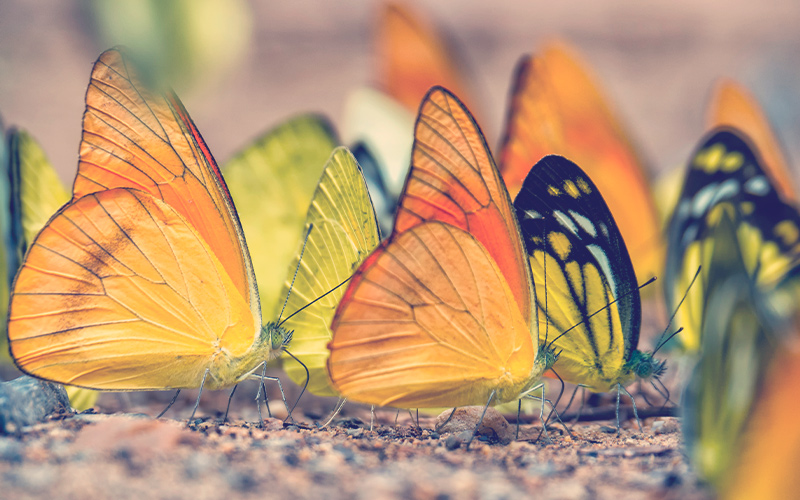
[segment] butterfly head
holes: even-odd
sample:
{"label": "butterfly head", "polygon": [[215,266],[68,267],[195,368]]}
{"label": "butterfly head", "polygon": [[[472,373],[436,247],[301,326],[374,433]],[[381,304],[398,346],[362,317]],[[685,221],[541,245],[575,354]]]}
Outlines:
{"label": "butterfly head", "polygon": [[542,343],[539,349],[539,357],[544,366],[543,372],[552,368],[555,364],[561,352],[561,351],[556,352],[551,342],[550,344]]}
{"label": "butterfly head", "polygon": [[276,353],[276,355],[283,351],[287,345],[291,342],[293,335],[293,330],[289,330],[282,326],[277,322],[272,321],[263,326],[262,325],[261,337],[261,341],[270,346],[272,352]]}
{"label": "butterfly head", "polygon": [[666,372],[666,360],[657,360],[651,352],[643,352],[638,350],[633,352],[630,359],[626,365],[630,373],[634,374],[637,379],[648,380],[661,377]]}

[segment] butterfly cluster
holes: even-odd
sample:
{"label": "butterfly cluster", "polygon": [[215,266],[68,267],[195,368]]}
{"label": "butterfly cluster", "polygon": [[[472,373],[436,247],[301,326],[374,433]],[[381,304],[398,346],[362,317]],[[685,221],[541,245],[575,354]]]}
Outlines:
{"label": "butterfly cluster", "polygon": [[[740,473],[778,448],[781,457],[797,457],[800,438],[786,415],[799,373],[795,319],[800,291],[800,218],[788,164],[755,100],[738,84],[724,80],[714,91],[707,132],[670,188],[652,187],[646,167],[598,86],[572,49],[562,42],[547,44],[537,55],[521,57],[513,79],[503,135],[495,158],[473,113],[468,86],[437,37],[401,8],[387,9],[379,49],[383,65],[378,89],[359,89],[347,102],[342,137],[323,115],[300,115],[272,129],[220,167],[176,94],[149,86],[123,48],[109,49],[94,63],[86,96],[78,168],[71,191],[61,185],[41,150],[25,131],[7,130],[1,156],[11,190],[0,193],[4,267],[0,265],[7,347],[14,364],[27,375],[67,385],[75,408],[92,407],[98,392],[230,388],[249,378],[263,382],[268,362],[279,362],[290,380],[312,393],[375,406],[408,409],[517,404],[527,398],[558,408],[546,395],[547,377],[591,392],[616,394],[616,431],[621,429],[620,397],[627,394],[640,431],[635,382],[647,403],[647,383],[664,399],[661,408],[673,404],[667,384],[679,392],[688,453],[698,472],[724,494],[769,490],[778,498],[790,473],[785,466],[764,469],[775,480],[765,486]],[[672,315],[652,349],[643,349],[642,321],[661,294],[644,286],[660,275],[666,309]],[[669,381],[662,346],[685,368]]]}

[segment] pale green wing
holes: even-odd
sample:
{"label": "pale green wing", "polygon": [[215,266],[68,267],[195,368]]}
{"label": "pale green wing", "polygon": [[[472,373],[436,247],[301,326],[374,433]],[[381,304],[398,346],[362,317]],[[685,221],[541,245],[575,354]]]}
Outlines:
{"label": "pale green wing", "polygon": [[71,199],[71,195],[64,187],[41,147],[27,132],[21,130],[10,133],[12,193],[12,213],[19,216],[18,225],[18,239],[16,247],[18,262],[23,258],[28,246],[55,212]]}
{"label": "pale green wing", "polygon": [[[306,217],[306,228],[311,227],[304,253],[300,261],[301,242],[284,281],[281,296],[287,296],[299,261],[300,265],[283,316],[285,318],[332,290],[349,278],[362,262],[380,242],[380,236],[370,196],[360,168],[352,154],[344,147],[335,149],[326,165],[315,192]],[[336,309],[347,287],[341,286],[288,320],[283,326],[295,332],[288,349],[307,366],[310,372],[309,391],[320,396],[336,395],[329,382],[326,368],[328,353],[327,345],[332,337],[330,325]],[[294,360],[284,354],[283,365],[290,378],[301,386],[306,380],[305,370]],[[281,303],[274,317],[280,313]]]}
{"label": "pale green wing", "polygon": [[319,116],[307,115],[294,118],[273,129],[236,155],[223,167],[223,175],[238,211],[239,218],[246,237],[258,284],[264,322],[270,321],[269,314],[285,296],[281,290],[286,268],[293,256],[303,230],[304,217],[321,172],[331,152],[338,144],[334,133],[327,120]]}

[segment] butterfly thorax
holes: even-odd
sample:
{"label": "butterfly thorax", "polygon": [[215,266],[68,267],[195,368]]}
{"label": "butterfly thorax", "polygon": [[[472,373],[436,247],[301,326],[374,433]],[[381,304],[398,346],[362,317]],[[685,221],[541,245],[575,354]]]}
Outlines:
{"label": "butterfly thorax", "polygon": [[217,354],[213,356],[213,360],[209,369],[209,375],[206,381],[205,387],[213,390],[229,387],[244,380],[264,363],[279,357],[285,347],[291,340],[293,331],[285,329],[276,322],[269,322],[261,328],[260,334],[252,346],[242,356],[236,357],[232,356],[228,350],[220,348]]}

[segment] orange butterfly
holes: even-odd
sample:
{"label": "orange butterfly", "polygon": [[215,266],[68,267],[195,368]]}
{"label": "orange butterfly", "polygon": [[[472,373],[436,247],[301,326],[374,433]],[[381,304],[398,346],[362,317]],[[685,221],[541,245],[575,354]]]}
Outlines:
{"label": "orange butterfly", "polygon": [[512,401],[531,389],[546,368],[538,347],[538,323],[533,320],[534,293],[528,261],[511,201],[481,131],[464,105],[447,90],[435,86],[423,100],[416,123],[412,161],[392,235],[367,258],[352,279],[333,320],[328,369],[333,384],[344,397],[370,404],[411,408],[472,405]]}
{"label": "orange butterfly", "polygon": [[712,92],[712,97],[707,112],[707,125],[709,130],[726,126],[735,128],[743,132],[752,140],[753,144],[761,154],[765,170],[772,179],[775,188],[784,200],[791,201],[797,201],[797,194],[788,162],[767,118],[755,98],[745,87],[730,79],[720,79],[716,83]]}
{"label": "orange butterfly", "polygon": [[626,133],[595,80],[572,50],[562,42],[547,44],[538,56],[523,56],[517,67],[501,147],[499,166],[512,196],[516,195],[531,167],[548,153],[563,156],[582,167],[590,178],[594,180],[602,196],[606,200],[630,252],[636,273],[639,277],[658,274],[662,265],[663,247],[658,214],[643,165]]}
{"label": "orange butterfly", "polygon": [[452,90],[457,95],[467,95],[465,87],[465,79],[459,70],[452,55],[432,25],[420,15],[398,4],[388,3],[382,8],[376,42],[378,69],[378,86],[384,91],[414,113],[421,100],[432,86],[440,85]]}
{"label": "orange butterfly", "polygon": [[233,203],[212,155],[178,98],[172,93],[160,94],[146,89],[118,48],[104,52],[94,66],[87,94],[78,172],[74,183],[72,200],[53,216],[32,244],[16,278],[10,304],[8,333],[11,353],[18,367],[28,374],[61,383],[103,390],[158,390],[207,386],[212,389],[233,385],[278,353],[291,336],[278,328],[261,329],[261,314],[252,264]]}

